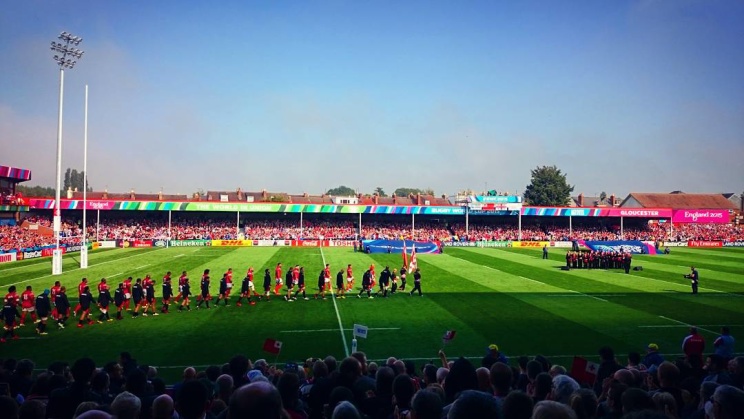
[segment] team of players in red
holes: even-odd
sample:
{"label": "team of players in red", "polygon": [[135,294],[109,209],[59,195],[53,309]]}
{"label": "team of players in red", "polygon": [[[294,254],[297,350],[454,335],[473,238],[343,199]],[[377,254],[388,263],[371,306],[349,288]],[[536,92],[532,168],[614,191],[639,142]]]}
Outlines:
{"label": "team of players in red", "polygon": [[[24,326],[28,314],[36,325],[36,334],[47,335],[47,321],[51,318],[60,328],[64,328],[69,317],[78,320],[77,327],[113,321],[109,312],[115,309],[117,321],[123,319],[122,313],[131,309],[132,317],[164,314],[170,312],[170,305],[175,304],[179,311],[191,310],[192,294],[190,282],[186,270],[178,278],[178,294],[174,295],[172,284],[172,275],[169,270],[162,279],[161,309],[156,308],[155,282],[148,273],[144,279],[129,277],[117,286],[112,295],[106,279],[102,278],[97,285],[98,297],[94,298],[86,277],[77,286],[78,300],[76,306],[72,307],[66,293],[66,288],[56,281],[53,286],[37,296],[29,285],[19,296],[15,285],[10,287],[3,301],[2,315],[5,325],[5,330],[0,342],[6,342],[8,338],[18,339],[15,329]],[[296,265],[283,272],[282,263],[277,263],[273,276],[273,294],[289,302],[295,301],[301,295],[304,300],[309,300],[306,291],[304,267]],[[233,271],[230,267],[221,278],[216,299],[210,293],[210,269],[204,270],[199,283],[199,293],[195,296],[197,310],[203,306],[210,309],[210,303],[229,305],[233,284]],[[254,299],[270,301],[272,294],[272,276],[269,269],[264,269],[263,292],[258,293],[254,284],[254,270],[250,266],[242,282],[236,305],[241,306],[244,298],[249,305],[255,305]],[[379,278],[379,290],[376,294],[385,297],[398,290],[405,291],[407,269],[404,265],[400,270],[384,267]],[[352,291],[354,284],[352,265],[348,264],[345,271],[340,269],[336,276],[335,297],[343,299],[348,292]],[[326,264],[318,276],[317,291],[314,295],[314,299],[325,299],[328,292],[332,293],[330,264]],[[371,265],[363,274],[359,298],[366,292],[368,298],[373,298],[372,291],[377,283],[375,265]],[[422,295],[420,285],[421,276],[418,267],[408,267],[414,271],[415,288],[409,294],[417,290]],[[93,320],[91,309],[98,306],[99,314],[97,320]],[[286,285],[286,293],[280,291]],[[20,314],[17,309],[19,304],[21,309]]]}

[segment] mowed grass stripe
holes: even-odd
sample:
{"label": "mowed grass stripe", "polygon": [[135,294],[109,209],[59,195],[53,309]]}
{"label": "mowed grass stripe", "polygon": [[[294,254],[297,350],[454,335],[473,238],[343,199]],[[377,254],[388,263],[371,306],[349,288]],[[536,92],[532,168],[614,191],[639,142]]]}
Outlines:
{"label": "mowed grass stripe", "polygon": [[[523,264],[530,264],[533,268],[543,271],[540,275],[546,275],[564,286],[574,286],[579,291],[587,293],[596,292],[622,292],[623,287],[628,292],[645,295],[651,293],[656,298],[673,299],[671,305],[677,307],[679,302],[705,305],[709,314],[716,315],[709,310],[721,311],[721,315],[738,315],[741,302],[737,294],[727,295],[719,293],[705,293],[694,296],[690,295],[689,281],[684,279],[682,275],[674,276],[680,283],[673,282],[673,278],[658,278],[659,275],[644,270],[640,272],[634,271],[627,275],[622,270],[601,270],[573,269],[567,272],[558,270],[559,266],[550,264],[537,257],[537,253],[518,253],[506,251],[488,251],[491,249],[472,249],[465,252],[476,252],[480,254],[499,259],[499,266],[504,265],[504,269],[508,268],[510,261],[518,261]],[[630,302],[625,299],[624,304],[632,303],[637,308],[644,308],[635,301]],[[578,276],[582,281],[573,281]]]}
{"label": "mowed grass stripe", "polygon": [[[596,290],[597,286],[601,287],[607,292],[621,292],[621,287],[612,282],[618,280],[633,281],[635,285],[629,298],[621,297],[617,298],[605,297],[616,303],[648,314],[647,324],[668,324],[657,317],[663,314],[689,323],[718,320],[723,319],[740,318],[741,314],[732,307],[728,309],[720,307],[720,299],[708,298],[679,293],[658,293],[658,284],[650,284],[646,281],[633,275],[616,274],[607,271],[571,270],[573,276],[580,275],[583,281],[577,281],[567,272],[560,271],[554,272],[542,272],[537,268],[538,277],[552,283],[573,286],[579,291],[589,293]],[[505,258],[522,258],[526,264],[532,261],[537,264],[544,263],[541,259],[533,258],[528,255],[521,255],[499,250],[485,249],[472,249],[465,250],[459,249],[455,253],[480,264],[497,266],[501,269],[509,271],[516,269],[514,263]],[[637,323],[611,308],[600,312],[610,312],[622,319],[621,324],[642,324]],[[700,310],[691,310],[690,305],[698,305]],[[690,318],[690,311],[697,313],[694,319]],[[487,261],[489,257],[497,260]],[[643,286],[649,286],[645,291]],[[486,254],[474,255],[481,252]],[[680,305],[680,300],[685,303]],[[630,327],[628,331],[633,332]]]}
{"label": "mowed grass stripe", "polygon": [[[432,258],[431,262],[444,270],[454,273],[463,272],[466,279],[509,299],[517,299],[529,306],[517,310],[518,316],[523,316],[536,310],[548,312],[552,317],[543,319],[548,323],[538,322],[534,326],[549,324],[551,329],[556,322],[563,321],[585,330],[574,336],[578,339],[584,338],[578,335],[588,334],[592,337],[585,342],[604,342],[625,347],[628,341],[619,333],[608,334],[603,317],[587,316],[586,312],[613,312],[629,321],[646,322],[651,320],[646,313],[629,309],[623,306],[586,297],[567,298],[553,297],[554,294],[575,295],[568,290],[525,276],[502,272],[499,268],[462,259],[453,251],[436,259]],[[566,351],[573,344],[565,342],[563,347]],[[561,337],[557,335],[547,341],[554,342]],[[583,350],[596,350],[593,346]],[[523,350],[537,350],[533,347]],[[531,328],[529,333],[535,333]],[[546,329],[541,328],[541,333]]]}

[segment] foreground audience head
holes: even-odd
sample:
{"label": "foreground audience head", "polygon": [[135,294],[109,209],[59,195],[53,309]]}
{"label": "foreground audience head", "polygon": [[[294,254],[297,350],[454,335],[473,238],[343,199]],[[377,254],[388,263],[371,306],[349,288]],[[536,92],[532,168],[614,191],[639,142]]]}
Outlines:
{"label": "foreground audience head", "polygon": [[498,419],[502,417],[501,413],[501,409],[497,400],[491,395],[475,390],[464,390],[458,397],[452,405],[448,414],[447,419],[460,419],[487,418]]}
{"label": "foreground audience head", "polygon": [[347,401],[342,401],[335,407],[331,416],[331,419],[361,419],[361,415],[355,406],[351,402]]}
{"label": "foreground audience head", "polygon": [[544,400],[546,401],[541,401],[536,404],[533,411],[532,419],[577,419],[576,413],[572,409],[565,405],[558,402]]}
{"label": "foreground audience head", "polygon": [[274,386],[267,382],[262,381],[246,385],[241,387],[235,391],[230,399],[227,416],[230,419],[254,418],[259,419],[278,419],[283,417],[283,409],[282,400],[279,392]]}
{"label": "foreground audience head", "polygon": [[113,415],[118,419],[137,419],[139,416],[141,408],[141,402],[139,398],[130,392],[125,391],[118,395],[111,404],[111,410]]}
{"label": "foreground audience head", "polygon": [[174,409],[174,403],[171,397],[167,394],[163,394],[154,399],[151,410],[152,411],[151,415],[152,419],[171,419],[173,415]]}
{"label": "foreground audience head", "polygon": [[176,402],[176,409],[182,419],[201,419],[208,407],[209,396],[208,390],[202,382],[198,380],[192,380],[185,383],[180,390]]}
{"label": "foreground audience head", "polygon": [[411,405],[411,419],[440,419],[442,414],[443,404],[441,397],[435,392],[428,390],[420,390],[414,396]]}

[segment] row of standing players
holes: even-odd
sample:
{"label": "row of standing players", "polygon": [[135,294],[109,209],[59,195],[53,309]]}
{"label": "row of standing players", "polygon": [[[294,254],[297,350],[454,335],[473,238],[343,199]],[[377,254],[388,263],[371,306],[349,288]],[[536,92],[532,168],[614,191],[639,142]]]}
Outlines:
{"label": "row of standing players", "polygon": [[[116,320],[123,319],[122,312],[129,311],[132,306],[132,317],[152,315],[156,317],[159,313],[168,313],[172,304],[177,305],[179,311],[191,310],[192,291],[187,272],[183,271],[178,280],[178,294],[174,296],[170,270],[162,279],[161,309],[156,309],[155,282],[149,274],[143,279],[129,277],[117,286],[112,297],[106,278],[102,278],[97,286],[98,298],[94,300],[86,277],[78,285],[78,301],[73,310],[64,288],[59,281],[36,297],[30,285],[19,296],[15,286],[11,286],[3,301],[2,315],[5,325],[5,331],[0,341],[4,343],[8,338],[17,339],[16,329],[25,325],[25,319],[28,314],[36,325],[36,334],[47,335],[47,321],[51,317],[59,327],[64,329],[72,311],[72,317],[78,319],[77,327],[82,328],[86,322],[91,325],[96,323],[91,316],[91,307],[96,304],[100,312],[97,322],[114,321],[109,315],[111,304],[116,308]],[[295,265],[283,275],[282,263],[275,267],[273,295],[289,302],[296,301],[301,294],[304,300],[309,300],[306,293],[304,266]],[[379,278],[379,290],[374,295],[386,297],[399,291],[406,291],[406,277],[409,269],[413,271],[414,287],[409,293],[412,297],[416,291],[422,296],[420,270],[414,266],[391,270],[386,266],[381,272]],[[265,269],[263,281],[263,294],[256,292],[254,281],[254,271],[251,266],[243,279],[236,305],[242,307],[242,300],[246,299],[248,304],[255,305],[253,298],[270,302],[272,278],[269,268]],[[351,263],[346,267],[346,278],[342,269],[336,275],[335,297],[343,299],[353,290],[354,278]],[[205,269],[200,280],[200,292],[196,297],[196,308],[210,308],[210,301],[214,300],[210,292],[210,269]],[[228,306],[233,285],[233,271],[230,267],[223,275],[220,281],[218,295],[215,302],[216,307],[221,301]],[[315,299],[325,299],[328,292],[332,293],[330,264],[326,264],[318,277],[318,291],[314,295]],[[358,298],[366,293],[368,299],[374,299],[372,293],[377,283],[374,264],[362,275],[362,286]],[[280,292],[286,281],[286,293]],[[21,313],[16,309],[20,303]]]}

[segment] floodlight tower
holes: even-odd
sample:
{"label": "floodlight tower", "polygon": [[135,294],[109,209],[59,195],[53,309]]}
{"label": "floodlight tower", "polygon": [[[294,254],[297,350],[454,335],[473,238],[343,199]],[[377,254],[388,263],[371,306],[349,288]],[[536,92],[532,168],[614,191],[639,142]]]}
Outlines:
{"label": "floodlight tower", "polygon": [[72,69],[76,63],[76,60],[81,58],[84,52],[76,47],[82,42],[82,38],[64,31],[57,37],[61,42],[51,41],[51,50],[57,53],[53,58],[59,66],[60,71],[59,88],[59,105],[58,120],[57,141],[56,184],[54,214],[54,228],[56,243],[56,247],[53,253],[53,260],[52,275],[60,275],[62,272],[62,254],[60,246],[61,215],[60,204],[61,182],[62,131],[64,75],[65,68]]}

